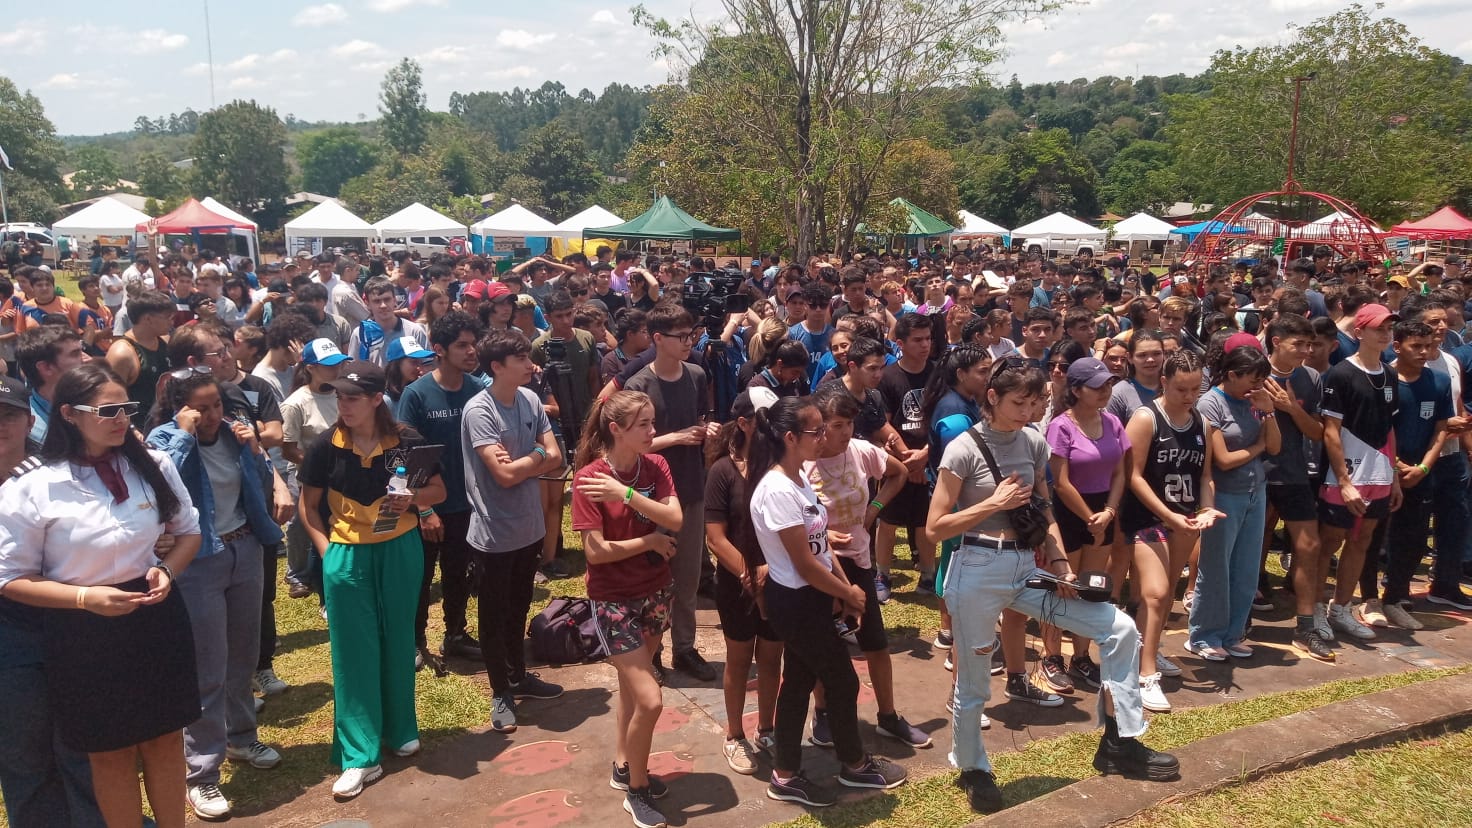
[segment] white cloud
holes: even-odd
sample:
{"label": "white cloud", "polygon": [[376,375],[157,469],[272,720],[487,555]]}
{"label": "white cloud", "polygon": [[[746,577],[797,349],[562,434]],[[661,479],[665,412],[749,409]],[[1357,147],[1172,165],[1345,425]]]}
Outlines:
{"label": "white cloud", "polygon": [[[356,72],[373,73],[382,73],[387,71],[394,63],[388,60],[381,60],[379,61],[366,61],[357,63],[351,66],[351,69]],[[344,85],[340,82],[328,84],[338,86]]]}
{"label": "white cloud", "polygon": [[341,22],[348,19],[348,13],[342,6],[336,3],[325,3],[325,4],[303,7],[292,19],[292,25],[300,27],[312,27]]}
{"label": "white cloud", "polygon": [[6,52],[22,54],[30,54],[40,51],[46,42],[46,34],[45,30],[34,24],[22,22],[0,32],[0,49]]}
{"label": "white cloud", "polygon": [[341,58],[350,58],[363,56],[377,52],[381,50],[377,44],[359,39],[355,39],[333,48],[330,52],[335,56]]}
{"label": "white cloud", "polygon": [[515,79],[524,79],[533,77],[536,72],[532,67],[524,65],[519,65],[511,67],[497,70],[493,70],[487,74],[492,77],[498,78]]}
{"label": "white cloud", "polygon": [[1288,13],[1309,12],[1314,12],[1325,9],[1336,8],[1341,5],[1340,0],[1270,0],[1269,7],[1275,11]]}
{"label": "white cloud", "polygon": [[204,62],[198,62],[189,66],[182,70],[182,74],[189,76],[203,76],[209,73],[210,67],[208,63]]}
{"label": "white cloud", "polygon": [[617,24],[619,21],[612,11],[605,9],[600,9],[591,16],[590,22],[596,24]]}
{"label": "white cloud", "polygon": [[555,39],[557,35],[552,33],[534,34],[525,30],[515,29],[501,30],[495,41],[498,46],[509,49],[518,50],[532,50]]}
{"label": "white cloud", "polygon": [[189,44],[189,36],[178,33],[171,33],[162,29],[148,29],[140,32],[136,35],[136,39],[144,49],[153,49],[169,51],[180,49]]}
{"label": "white cloud", "polygon": [[425,64],[457,64],[471,61],[476,58],[467,47],[443,45],[419,54],[418,59]]}
{"label": "white cloud", "polygon": [[260,63],[261,57],[259,54],[251,53],[225,65],[225,69],[231,71],[244,71],[255,67]]}
{"label": "white cloud", "polygon": [[390,13],[400,11],[417,5],[432,6],[444,6],[444,0],[371,0],[369,7],[375,11],[382,13]]}
{"label": "white cloud", "polygon": [[255,88],[261,85],[254,77],[248,76],[243,76],[231,80],[227,85],[226,89],[233,90],[243,90]]}
{"label": "white cloud", "polygon": [[1047,66],[1052,67],[1060,65],[1066,62],[1069,58],[1069,53],[1060,50],[1054,52],[1049,55],[1046,61]]}
{"label": "white cloud", "polygon": [[271,54],[268,59],[272,62],[279,62],[291,60],[297,58],[297,51],[288,48],[284,48],[276,51]]}
{"label": "white cloud", "polygon": [[1174,14],[1168,13],[1157,13],[1149,15],[1146,19],[1145,24],[1147,29],[1158,30],[1172,29],[1176,27],[1176,18]]}
{"label": "white cloud", "polygon": [[51,89],[75,89],[81,86],[81,78],[79,74],[75,73],[59,73],[53,75],[41,84],[43,87]]}

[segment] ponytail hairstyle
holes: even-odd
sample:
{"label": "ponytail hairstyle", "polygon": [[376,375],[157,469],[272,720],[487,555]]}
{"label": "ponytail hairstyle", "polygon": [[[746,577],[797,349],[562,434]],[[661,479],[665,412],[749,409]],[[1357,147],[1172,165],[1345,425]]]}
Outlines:
{"label": "ponytail hairstyle", "polygon": [[784,322],[773,317],[762,320],[758,325],[755,333],[748,347],[749,360],[759,369],[767,367],[770,356],[775,350],[788,336],[789,328]]}
{"label": "ponytail hairstyle", "polygon": [[[54,390],[47,434],[37,454],[44,462],[53,463],[64,460],[78,463],[87,462],[85,441],[78,428],[62,412],[64,406],[93,404],[98,392],[104,385],[113,384],[126,388],[119,376],[101,361],[94,361],[70,369],[59,378]],[[133,428],[129,428],[118,451],[151,489],[160,523],[166,523],[178,514],[181,502],[156,461]]]}
{"label": "ponytail hairstyle", "polygon": [[610,426],[615,422],[624,428],[630,427],[634,419],[643,408],[652,405],[651,399],[642,392],[623,390],[595,401],[585,423],[574,462],[574,469],[582,469],[605,455],[612,446],[613,436]]}
{"label": "ponytail hairstyle", "polygon": [[1162,365],[1162,381],[1167,380],[1180,373],[1201,372],[1203,365],[1201,357],[1194,351],[1185,348],[1181,348],[1167,355]]}
{"label": "ponytail hairstyle", "polygon": [[931,372],[921,397],[922,422],[927,429],[940,400],[950,391],[955,390],[960,372],[969,370],[979,363],[991,360],[990,352],[984,347],[972,344],[963,344],[946,352],[938,364],[937,369]]}
{"label": "ponytail hairstyle", "polygon": [[762,478],[772,467],[783,460],[787,451],[785,436],[801,430],[801,415],[804,410],[818,406],[810,396],[796,397],[783,397],[774,404],[755,413],[756,426],[748,450],[746,485],[747,506],[749,511],[749,498]]}

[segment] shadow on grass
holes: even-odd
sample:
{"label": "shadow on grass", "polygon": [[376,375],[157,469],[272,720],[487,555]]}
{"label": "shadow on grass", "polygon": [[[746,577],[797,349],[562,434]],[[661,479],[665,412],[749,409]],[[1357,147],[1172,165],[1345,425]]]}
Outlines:
{"label": "shadow on grass", "polygon": [[318,681],[294,685],[286,692],[268,698],[258,717],[261,725],[284,729],[290,729],[302,724],[317,711],[331,703],[333,696],[333,687],[330,682]]}
{"label": "shadow on grass", "polygon": [[306,627],[292,630],[278,636],[277,653],[284,653],[329,644],[329,634],[323,621],[321,626]]}

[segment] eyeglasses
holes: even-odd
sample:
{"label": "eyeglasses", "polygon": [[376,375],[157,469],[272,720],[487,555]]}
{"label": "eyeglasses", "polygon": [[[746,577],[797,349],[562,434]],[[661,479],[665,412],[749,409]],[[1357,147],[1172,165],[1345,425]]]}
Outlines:
{"label": "eyeglasses", "polygon": [[192,376],[199,376],[211,374],[212,370],[208,366],[200,365],[195,365],[173,370],[167,375],[172,379],[178,381],[186,380]]}
{"label": "eyeglasses", "polygon": [[134,401],[121,403],[107,404],[100,406],[77,404],[70,406],[75,410],[94,414],[100,419],[112,420],[117,418],[121,415],[130,417],[137,413],[141,407],[141,403]]}
{"label": "eyeglasses", "polygon": [[682,342],[691,342],[694,336],[694,331],[686,331],[682,333],[677,333],[673,332],[660,335],[662,336],[678,340]]}
{"label": "eyeglasses", "polygon": [[1066,370],[1066,364],[1062,361],[1052,361],[1048,363],[1049,371],[1061,371]]}
{"label": "eyeglasses", "polygon": [[203,358],[223,358],[227,357],[229,353],[228,350],[222,349],[223,350],[209,352],[205,352],[200,355]]}
{"label": "eyeglasses", "polygon": [[809,430],[801,430],[797,433],[813,435],[820,437],[826,435],[827,429],[827,425],[820,425],[818,428]]}

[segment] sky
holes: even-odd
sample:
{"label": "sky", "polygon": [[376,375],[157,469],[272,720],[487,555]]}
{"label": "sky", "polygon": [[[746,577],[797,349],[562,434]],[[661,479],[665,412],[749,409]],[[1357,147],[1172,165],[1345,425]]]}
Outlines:
{"label": "sky", "polygon": [[[501,91],[557,80],[574,93],[585,87],[599,93],[608,83],[656,84],[668,79],[669,66],[653,54],[654,41],[632,22],[629,6],[613,0],[544,0],[537,2],[446,0],[254,0],[232,3],[210,0],[163,5],[122,0],[77,0],[57,6],[30,4],[0,27],[0,74],[38,95],[60,133],[83,135],[128,130],[140,114],[154,117],[191,108],[203,112],[212,106],[205,14],[208,6],[214,70],[214,102],[251,99],[307,121],[376,118],[378,86],[386,69],[403,56],[415,57],[424,68],[425,90],[432,109],[446,109],[450,92]],[[1001,83],[1015,73],[1025,83],[1098,77],[1200,72],[1218,49],[1291,41],[1294,27],[1343,8],[1342,0],[1198,0],[1194,3],[1135,0],[1084,0],[1046,18],[1005,25],[1007,55],[990,70]],[[1382,13],[1395,16],[1429,45],[1472,62],[1472,4],[1463,0],[1388,0]],[[719,17],[720,0],[644,0],[651,12],[673,19],[691,15],[704,22]]]}

